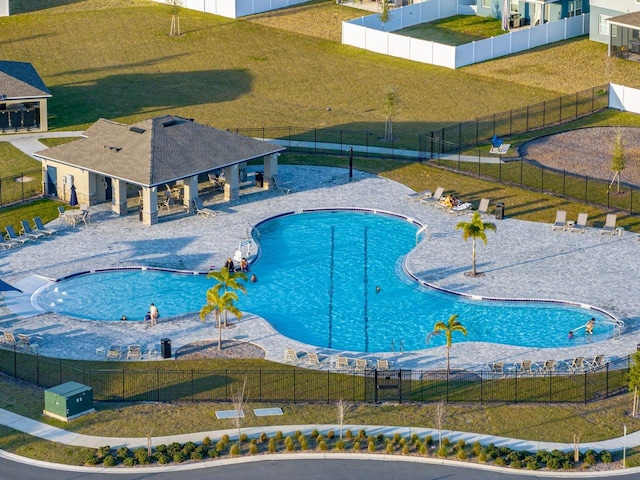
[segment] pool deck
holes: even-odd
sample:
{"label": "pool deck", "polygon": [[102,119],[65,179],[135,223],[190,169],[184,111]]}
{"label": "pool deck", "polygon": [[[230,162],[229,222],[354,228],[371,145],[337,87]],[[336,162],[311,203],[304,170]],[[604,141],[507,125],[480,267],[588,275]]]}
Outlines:
{"label": "pool deck", "polygon": [[[486,274],[478,279],[463,275],[471,266],[471,241],[465,242],[454,226],[460,221],[469,221],[470,215],[454,216],[418,202],[407,201],[403,196],[411,191],[405,186],[384,178],[356,171],[351,182],[345,169],[301,166],[280,166],[280,175],[297,189],[289,195],[268,191],[248,195],[228,204],[210,205],[218,212],[215,218],[188,216],[164,221],[151,227],[140,224],[137,214],[119,218],[104,206],[92,207],[92,223],[88,226],[68,227],[53,221],[50,226],[61,229],[58,235],[0,253],[0,277],[26,293],[0,293],[0,330],[40,337],[38,351],[45,356],[76,359],[96,359],[96,348],[114,345],[142,344],[146,355],[149,347],[157,349],[161,338],[171,338],[173,352],[191,342],[218,338],[213,322],[202,323],[196,313],[172,319],[163,319],[151,329],[133,322],[95,322],[35,311],[31,306],[30,294],[50,278],[58,278],[81,271],[105,268],[140,266],[206,271],[212,266],[220,267],[245,237],[247,227],[276,214],[309,208],[360,207],[399,213],[429,225],[430,237],[407,256],[406,265],[418,278],[446,289],[473,295],[512,298],[531,298],[565,300],[593,305],[611,312],[626,323],[621,339],[606,339],[574,347],[537,349],[482,343],[454,343],[451,353],[452,368],[478,369],[493,361],[513,362],[526,359],[542,362],[547,359],[565,360],[580,356],[591,359],[597,354],[605,354],[607,358],[619,357],[635,351],[639,343],[640,289],[640,245],[635,234],[627,233],[621,237],[604,235],[592,228],[583,234],[550,230],[550,225],[509,219],[496,220],[491,216],[486,219],[497,224],[497,233],[488,232],[488,244],[477,243],[477,268]],[[338,351],[306,345],[278,334],[263,318],[247,313],[234,327],[223,330],[223,337],[254,342],[265,350],[267,359],[282,362],[285,348],[319,353],[321,359],[343,354],[350,357],[389,358],[397,368],[437,369],[445,367],[445,348],[440,347],[411,352],[372,354]],[[162,299],[155,301],[162,311]]]}

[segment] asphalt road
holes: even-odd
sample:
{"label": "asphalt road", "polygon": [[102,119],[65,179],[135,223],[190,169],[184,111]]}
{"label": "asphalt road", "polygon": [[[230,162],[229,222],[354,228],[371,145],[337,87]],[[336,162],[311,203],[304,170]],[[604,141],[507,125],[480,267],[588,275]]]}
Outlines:
{"label": "asphalt road", "polygon": [[[281,480],[285,478],[302,478],[306,480],[387,480],[391,479],[450,480],[493,480],[521,478],[537,479],[568,478],[518,474],[512,470],[509,474],[469,468],[394,461],[356,460],[274,460],[246,463],[221,467],[171,471],[162,471],[140,468],[133,474],[118,473],[116,467],[109,473],[90,473],[45,469],[0,458],[0,479],[5,480],[73,480],[82,479],[99,480],[103,479],[132,480],[152,479],[157,480],[205,480],[217,479],[252,480]],[[638,474],[631,476],[619,475],[605,477],[609,480],[627,480],[640,477]],[[574,478],[587,478],[578,474]]]}

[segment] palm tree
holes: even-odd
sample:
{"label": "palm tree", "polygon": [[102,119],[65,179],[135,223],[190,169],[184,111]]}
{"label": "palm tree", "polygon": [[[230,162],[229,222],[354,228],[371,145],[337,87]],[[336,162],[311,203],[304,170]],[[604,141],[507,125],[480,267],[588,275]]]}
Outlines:
{"label": "palm tree", "polygon": [[462,333],[467,337],[467,331],[465,327],[457,320],[458,315],[451,315],[447,323],[442,321],[438,321],[434,326],[434,333],[437,334],[441,331],[445,333],[446,341],[446,349],[447,369],[447,373],[451,372],[450,371],[450,350],[452,343],[452,335],[454,331],[458,331]]}
{"label": "palm tree", "polygon": [[[208,273],[207,278],[214,278],[218,283],[213,287],[218,293],[221,289],[225,293],[231,291],[240,291],[246,295],[246,288],[242,281],[247,281],[247,275],[243,272],[230,272],[227,267],[223,267],[219,272],[214,270]],[[226,311],[224,320],[225,327],[228,326],[227,317],[227,313]],[[236,295],[236,302],[238,299]]]}
{"label": "palm tree", "polygon": [[222,350],[222,321],[221,317],[224,312],[226,320],[227,312],[230,312],[236,316],[238,320],[242,318],[242,313],[235,305],[235,303],[238,299],[238,295],[232,291],[226,291],[221,294],[217,284],[216,286],[209,288],[206,293],[206,299],[207,303],[200,310],[199,315],[202,321],[205,321],[207,315],[214,311],[218,326],[218,331],[219,335],[218,342],[218,350]]}
{"label": "palm tree", "polygon": [[461,229],[463,230],[463,240],[472,239],[472,271],[470,272],[470,276],[477,276],[476,267],[476,239],[479,238],[486,244],[487,244],[486,230],[496,231],[496,225],[489,222],[483,222],[480,214],[477,210],[473,215],[470,222],[460,222],[455,226],[456,230]]}

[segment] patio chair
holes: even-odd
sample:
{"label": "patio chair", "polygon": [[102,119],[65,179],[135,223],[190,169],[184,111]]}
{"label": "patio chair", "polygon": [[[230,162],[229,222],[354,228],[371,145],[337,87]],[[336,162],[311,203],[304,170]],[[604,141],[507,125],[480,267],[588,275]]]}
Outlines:
{"label": "patio chair", "polygon": [[551,359],[552,360],[549,360],[545,361],[540,369],[540,373],[544,374],[556,372],[556,361]]}
{"label": "patio chair", "polygon": [[368,362],[366,359],[362,358],[356,358],[355,361],[355,370],[359,371],[363,371],[367,369],[368,369]]}
{"label": "patio chair", "polygon": [[421,197],[420,202],[428,205],[432,205],[437,206],[439,201],[441,198],[444,192],[444,187],[438,187],[433,195],[429,197],[422,198]]}
{"label": "patio chair", "polygon": [[214,190],[220,190],[224,189],[225,184],[225,180],[224,177],[210,173],[208,175],[209,181],[211,185]]}
{"label": "patio chair", "polygon": [[602,234],[608,234],[612,236],[614,235],[616,228],[617,214],[613,214],[609,213],[611,214],[607,214],[605,224],[602,228],[599,233]]}
{"label": "patio chair", "polygon": [[122,355],[122,350],[121,346],[111,345],[107,351],[107,359],[109,360],[116,359],[120,359]]}
{"label": "patio chair", "polygon": [[60,206],[58,206],[57,209],[58,213],[58,217],[57,220],[59,223],[64,222],[66,223],[65,211],[64,207]]}
{"label": "patio chair", "polygon": [[317,366],[317,367],[321,366],[321,362],[317,354],[318,353],[310,352],[305,352],[306,356],[306,364],[310,366]]}
{"label": "patio chair", "polygon": [[471,211],[472,204],[468,202],[463,203],[459,204],[447,209],[447,213],[455,215],[461,215],[463,214]]}
{"label": "patio chair", "polygon": [[20,234],[23,236],[36,240],[42,238],[46,236],[43,232],[33,231],[28,221],[29,220],[20,220],[21,228]]}
{"label": "patio chair", "polygon": [[490,199],[483,198],[482,200],[481,198],[477,211],[481,214],[481,218],[488,214],[488,210],[490,201]]}
{"label": "patio chair", "polygon": [[336,369],[341,370],[350,370],[351,366],[348,358],[344,356],[337,356],[336,359],[335,365]]}
{"label": "patio chair", "polygon": [[202,202],[202,198],[197,197],[192,200],[197,215],[201,215],[205,218],[216,217],[216,212],[209,208],[205,208]]}
{"label": "patio chair", "polygon": [[20,243],[12,240],[7,240],[5,241],[1,241],[0,243],[0,247],[1,247],[5,250],[7,250],[17,246],[21,244]]}
{"label": "patio chair", "polygon": [[27,335],[23,334],[17,334],[17,341],[18,339],[17,345],[18,347],[23,348],[32,352],[36,351],[38,347],[38,344],[32,343]]}
{"label": "patio chair", "polygon": [[404,199],[410,201],[418,201],[422,199],[423,198],[428,198],[432,196],[433,192],[429,189],[418,192],[409,193],[404,195]]}
{"label": "patio chair", "polygon": [[53,229],[47,229],[44,225],[41,218],[38,216],[33,218],[34,223],[36,230],[37,231],[42,233],[47,236],[51,236],[53,234],[57,233],[57,231]]}
{"label": "patio chair", "polygon": [[138,359],[138,360],[142,359],[142,354],[141,345],[128,345],[127,359]]}
{"label": "patio chair", "polygon": [[277,174],[272,176],[272,188],[277,191],[287,194],[294,192],[293,188],[288,186],[293,182],[283,182],[279,174]]}
{"label": "patio chair", "polygon": [[5,330],[4,335],[4,343],[8,345],[17,345],[17,342],[13,333],[7,332]]}
{"label": "patio chair", "polygon": [[579,231],[577,232],[583,233],[585,232],[587,227],[588,213],[579,213],[577,220],[574,225],[569,225],[567,229],[571,232]]}
{"label": "patio chair", "polygon": [[379,370],[389,370],[390,366],[389,365],[389,361],[386,359],[377,359],[376,369]]}
{"label": "patio chair", "polygon": [[504,376],[504,363],[502,362],[495,362],[493,363],[488,365],[489,369],[489,373],[493,376]]}
{"label": "patio chair", "polygon": [[298,364],[300,362],[300,358],[294,348],[285,348],[284,357],[285,362],[290,363]]}
{"label": "patio chair", "polygon": [[564,210],[557,210],[556,214],[556,218],[554,223],[552,226],[552,230],[554,230],[559,229],[564,230],[566,225],[566,211]]}
{"label": "patio chair", "polygon": [[567,367],[570,372],[573,373],[584,372],[585,368],[585,364],[584,359],[583,357],[575,357],[571,363],[567,363]]}
{"label": "patio chair", "polygon": [[515,371],[520,375],[533,375],[534,372],[533,367],[534,364],[532,360],[522,360],[522,361],[515,364]]}
{"label": "patio chair", "polygon": [[33,239],[23,235],[17,235],[13,227],[13,226],[10,225],[5,227],[7,234],[5,237],[6,242],[7,241],[11,240],[18,243],[23,244]]}
{"label": "patio chair", "polygon": [[585,361],[586,367],[593,371],[603,368],[606,366],[606,362],[604,360],[606,355],[600,354],[594,356],[594,358],[592,362]]}

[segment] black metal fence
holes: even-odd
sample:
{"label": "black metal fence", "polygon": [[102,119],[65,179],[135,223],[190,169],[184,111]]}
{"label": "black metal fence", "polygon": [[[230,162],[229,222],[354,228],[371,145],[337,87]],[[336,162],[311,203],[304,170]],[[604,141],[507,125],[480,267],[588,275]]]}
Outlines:
{"label": "black metal fence", "polygon": [[37,169],[10,176],[0,178],[0,206],[11,204],[42,195],[42,169]]}
{"label": "black metal fence", "polygon": [[522,374],[515,370],[499,375],[486,371],[458,371],[447,374],[443,371],[399,370],[367,370],[354,373],[305,369],[255,370],[193,370],[163,369],[147,370],[135,369],[135,363],[122,364],[123,368],[100,369],[82,368],[68,361],[23,353],[15,349],[0,349],[0,372],[46,388],[70,381],[78,382],[92,387],[95,400],[107,402],[230,402],[233,389],[247,379],[247,400],[253,402],[299,402],[332,403],[341,399],[353,402],[387,402],[512,403],[575,403],[595,401],[625,391],[630,358],[625,357],[610,363],[598,370],[579,373],[557,372]]}

